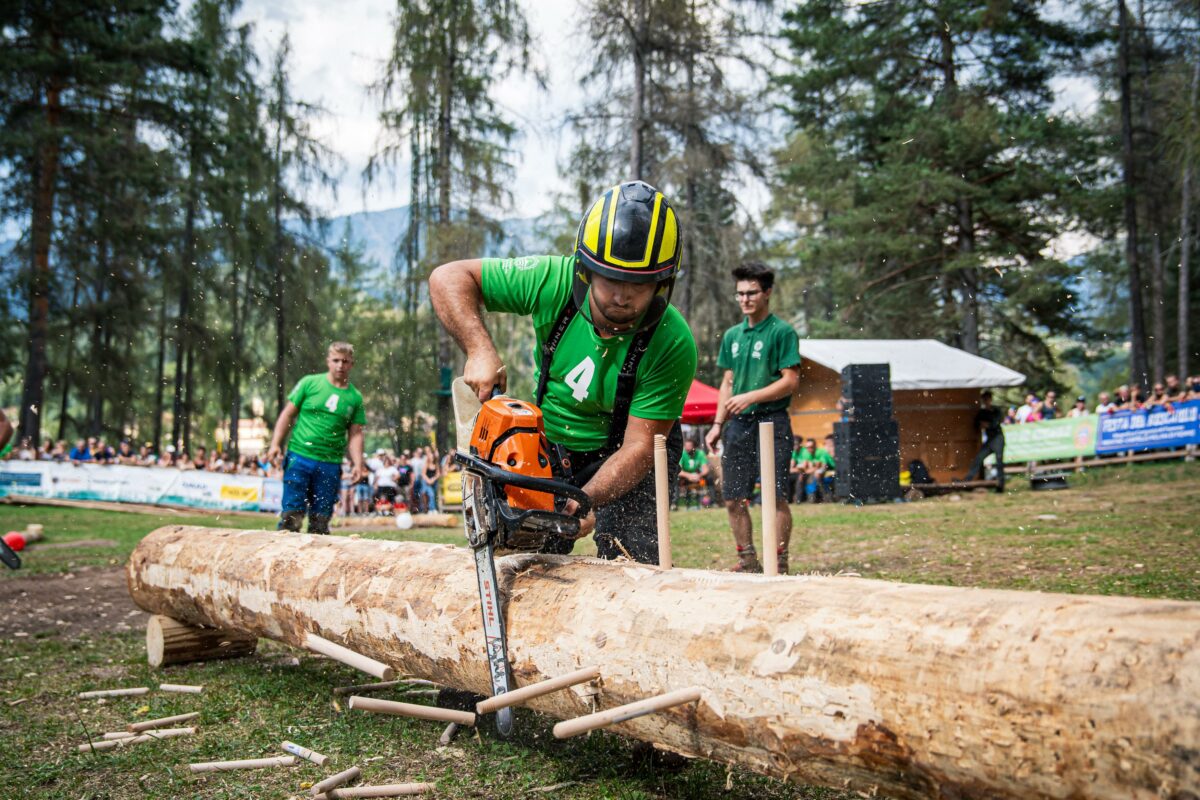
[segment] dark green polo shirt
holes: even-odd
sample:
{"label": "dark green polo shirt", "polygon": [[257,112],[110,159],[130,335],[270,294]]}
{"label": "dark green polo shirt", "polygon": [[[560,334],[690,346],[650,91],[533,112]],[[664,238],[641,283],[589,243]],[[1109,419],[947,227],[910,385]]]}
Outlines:
{"label": "dark green polo shirt", "polygon": [[[798,367],[801,362],[798,347],[798,337],[794,329],[773,314],[769,315],[756,326],[750,327],[747,320],[728,329],[723,337],[717,367],[733,371],[733,394],[740,394],[765,387],[782,377],[781,369]],[[768,412],[788,408],[791,398],[784,397],[770,402],[752,405],[743,413],[748,414]]]}

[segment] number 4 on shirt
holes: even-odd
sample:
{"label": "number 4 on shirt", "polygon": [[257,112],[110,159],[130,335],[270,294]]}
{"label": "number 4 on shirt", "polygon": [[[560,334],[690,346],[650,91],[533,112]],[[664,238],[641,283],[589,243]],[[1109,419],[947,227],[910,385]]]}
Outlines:
{"label": "number 4 on shirt", "polygon": [[589,355],[564,377],[564,381],[572,390],[572,395],[576,401],[581,402],[588,398],[591,384],[595,371],[595,364]]}
{"label": "number 4 on shirt", "polygon": [[338,395],[332,393],[323,405],[331,413],[336,413],[338,405],[339,399]]}

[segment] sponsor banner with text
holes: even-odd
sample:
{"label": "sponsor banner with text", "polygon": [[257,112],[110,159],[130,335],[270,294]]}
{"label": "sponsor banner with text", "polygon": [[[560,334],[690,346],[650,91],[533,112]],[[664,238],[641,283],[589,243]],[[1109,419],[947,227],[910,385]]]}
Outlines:
{"label": "sponsor banner with text", "polygon": [[1195,400],[1187,402],[1149,410],[1120,412],[1100,416],[1097,452],[1103,454],[1118,452],[1180,447],[1200,443],[1200,401]]}
{"label": "sponsor banner with text", "polygon": [[1005,443],[1004,457],[1005,463],[1071,459],[1081,456],[1090,456],[1096,454],[1096,438],[1099,417],[1091,414],[1082,417],[1057,419],[1039,422],[1003,426]]}

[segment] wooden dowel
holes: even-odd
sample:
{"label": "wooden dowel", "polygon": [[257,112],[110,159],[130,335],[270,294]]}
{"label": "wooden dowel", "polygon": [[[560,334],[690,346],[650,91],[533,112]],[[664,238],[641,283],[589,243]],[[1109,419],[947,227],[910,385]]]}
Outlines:
{"label": "wooden dowel", "polygon": [[328,760],[328,757],[297,744],[284,740],[281,745],[282,749],[286,752],[321,766]]}
{"label": "wooden dowel", "polygon": [[440,685],[432,681],[420,679],[400,679],[383,682],[337,687],[333,690],[335,695],[355,694],[361,692],[377,691],[398,686],[421,686],[436,687]]}
{"label": "wooden dowel", "polygon": [[140,732],[155,728],[163,728],[168,727],[174,723],[186,722],[196,718],[200,715],[198,711],[189,713],[135,723],[127,724],[127,730],[131,732]]}
{"label": "wooden dowel", "polygon": [[666,446],[666,436],[659,434],[654,435],[654,459],[659,566],[663,569],[672,569],[672,552],[670,534],[670,500],[668,456]]}
{"label": "wooden dowel", "polygon": [[103,739],[108,740],[123,739],[132,738],[135,734],[128,731],[121,731],[119,732],[108,732],[103,735]]}
{"label": "wooden dowel", "polygon": [[327,778],[312,786],[311,793],[316,796],[361,777],[361,769],[355,765],[343,771],[335,774]]}
{"label": "wooden dowel", "polygon": [[587,667],[559,677],[549,679],[489,698],[477,703],[476,710],[477,714],[490,713],[499,709],[519,704],[531,699],[582,683],[597,679],[601,673],[599,667]]}
{"label": "wooden dowel", "polygon": [[379,678],[383,681],[392,681],[395,677],[395,671],[392,667],[375,660],[354,652],[342,646],[313,634],[308,633],[305,642],[307,648]]}
{"label": "wooden dowel", "polygon": [[778,539],[776,523],[776,474],[774,443],[774,422],[766,421],[759,424],[760,475],[763,542],[763,571],[766,576],[778,576]]}
{"label": "wooden dowel", "polygon": [[561,739],[569,738],[599,728],[606,727],[675,706],[698,701],[701,696],[701,689],[697,686],[664,694],[581,717],[557,723],[553,730],[555,737]]}
{"label": "wooden dowel", "polygon": [[456,723],[467,726],[474,726],[476,714],[468,712],[423,705],[413,704],[356,696],[352,696],[349,701],[349,708],[379,713]]}
{"label": "wooden dowel", "polygon": [[377,798],[416,795],[431,792],[435,788],[435,784],[425,783],[407,783],[401,784],[349,787],[344,787],[332,790],[326,796],[332,800],[336,800],[340,798]]}
{"label": "wooden dowel", "polygon": [[86,699],[108,697],[139,696],[147,694],[150,690],[146,687],[137,687],[133,688],[100,690],[81,692],[76,696],[80,699]]}
{"label": "wooden dowel", "polygon": [[170,684],[159,684],[159,691],[175,693],[179,693],[198,694],[203,692],[204,686]]}
{"label": "wooden dowel", "polygon": [[444,746],[449,746],[453,741],[456,736],[460,726],[456,723],[450,722],[447,726],[439,738],[439,745]]}
{"label": "wooden dowel", "polygon": [[78,745],[76,750],[83,752],[107,750],[163,739],[191,735],[197,730],[193,727],[186,728],[179,728],[156,730],[124,738],[106,738],[102,740]]}
{"label": "wooden dowel", "polygon": [[189,770],[193,773],[219,772],[249,769],[269,768],[295,765],[297,760],[294,756],[281,756],[257,759],[206,762],[189,764]]}

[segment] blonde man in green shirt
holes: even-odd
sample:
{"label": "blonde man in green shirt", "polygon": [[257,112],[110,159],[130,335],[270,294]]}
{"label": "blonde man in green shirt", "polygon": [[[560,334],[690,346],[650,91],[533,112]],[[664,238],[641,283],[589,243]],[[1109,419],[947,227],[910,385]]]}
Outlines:
{"label": "blonde man in green shirt", "polygon": [[342,456],[349,450],[352,467],[349,483],[355,486],[366,474],[363,453],[363,429],[366,422],[362,395],[348,380],[354,361],[353,346],[344,342],[333,342],[327,352],[327,373],[308,374],[298,381],[276,423],[267,456],[269,462],[278,457],[291,431],[284,468],[282,510],[278,529],[298,532],[306,515],[309,521],[309,532],[327,534],[335,503],[340,493]]}
{"label": "blonde man in green shirt", "polygon": [[[570,473],[565,477],[588,493],[595,509],[580,528],[583,536],[595,529],[596,550],[603,559],[628,554],[641,563],[658,563],[652,462],[654,435],[667,435],[671,483],[678,474],[682,435],[678,420],[697,365],[696,346],[689,327],[669,300],[679,265],[681,237],[675,213],[664,196],[648,184],[636,180],[610,188],[592,205],[579,226],[574,255],[454,261],[436,268],[428,283],[436,315],[467,354],[463,379],[485,400],[495,386],[506,387],[506,375],[492,338],[483,323],[481,309],[532,316],[536,336],[537,396],[549,441],[556,446]],[[554,541],[554,552],[570,552],[573,541]]]}

